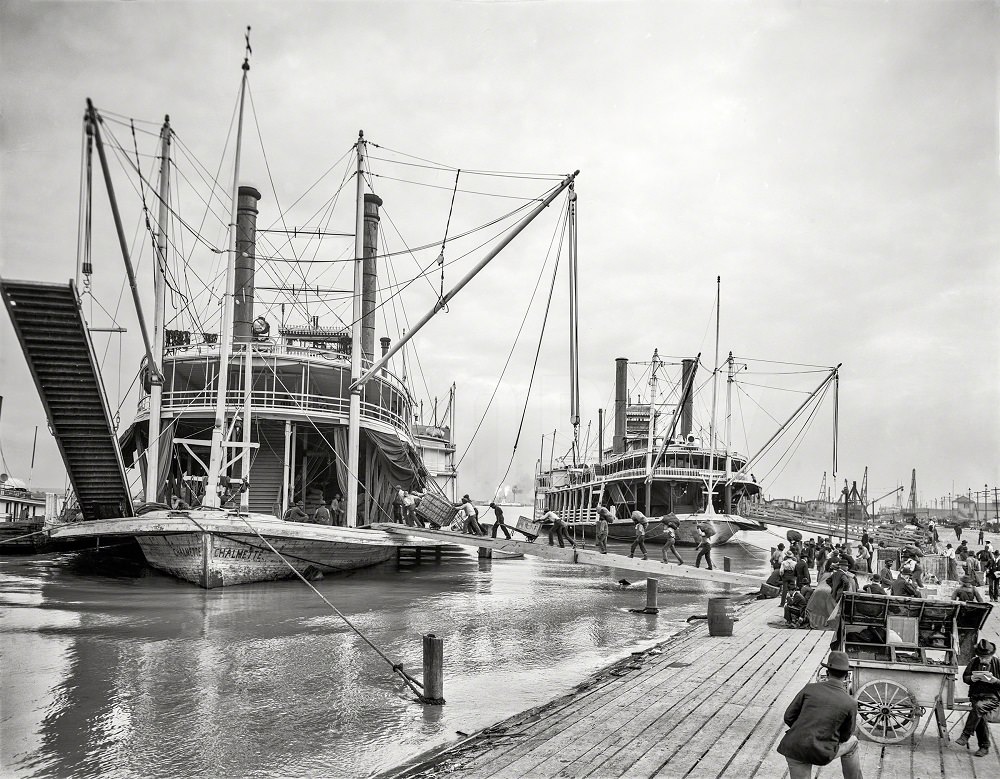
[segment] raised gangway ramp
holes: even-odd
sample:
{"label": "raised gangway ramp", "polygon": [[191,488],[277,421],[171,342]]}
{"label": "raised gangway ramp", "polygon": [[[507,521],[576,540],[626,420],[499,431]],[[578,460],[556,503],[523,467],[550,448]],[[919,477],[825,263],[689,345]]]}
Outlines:
{"label": "raised gangway ramp", "polygon": [[585,564],[640,572],[654,578],[663,577],[673,577],[720,583],[759,587],[761,577],[715,569],[698,568],[655,560],[643,560],[613,553],[603,554],[594,550],[566,547],[550,546],[540,537],[535,542],[501,539],[447,531],[411,527],[397,524],[380,523],[371,525],[373,529],[383,530],[393,535],[436,541],[440,543],[491,549],[504,552],[542,557],[547,559],[570,563]]}
{"label": "raised gangway ramp", "polygon": [[133,516],[132,505],[119,445],[91,342],[74,283],[58,284],[0,279],[0,290],[48,418],[50,428],[57,442],[72,486],[85,520]]}

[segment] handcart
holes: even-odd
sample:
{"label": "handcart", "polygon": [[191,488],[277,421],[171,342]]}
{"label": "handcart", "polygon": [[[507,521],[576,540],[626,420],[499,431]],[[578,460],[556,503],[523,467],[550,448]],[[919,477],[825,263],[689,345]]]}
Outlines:
{"label": "handcart", "polygon": [[851,592],[843,595],[834,648],[846,652],[850,661],[850,691],[858,703],[858,728],[865,737],[878,743],[898,743],[913,734],[928,707],[934,709],[939,737],[947,737],[945,710],[956,710],[955,685],[959,667],[971,661],[978,635],[993,608],[990,603],[932,600]]}

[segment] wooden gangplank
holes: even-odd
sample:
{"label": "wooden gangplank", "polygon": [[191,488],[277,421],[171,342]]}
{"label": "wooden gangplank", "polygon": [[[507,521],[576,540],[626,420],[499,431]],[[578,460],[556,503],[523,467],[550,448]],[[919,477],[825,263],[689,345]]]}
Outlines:
{"label": "wooden gangplank", "polygon": [[566,547],[550,546],[540,539],[534,542],[493,538],[440,530],[433,530],[388,523],[371,524],[372,528],[388,532],[405,542],[406,538],[426,539],[442,543],[495,550],[509,553],[529,555],[562,562],[593,565],[614,569],[640,572],[652,578],[669,577],[689,579],[719,583],[758,587],[761,582],[761,577],[723,571],[717,568],[711,570],[672,563],[663,563],[658,560],[643,560],[613,553],[603,554],[594,550]]}

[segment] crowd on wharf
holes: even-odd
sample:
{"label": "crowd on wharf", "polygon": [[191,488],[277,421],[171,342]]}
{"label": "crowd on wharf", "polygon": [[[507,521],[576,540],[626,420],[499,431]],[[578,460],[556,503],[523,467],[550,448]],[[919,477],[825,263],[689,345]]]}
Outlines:
{"label": "crowd on wharf", "polygon": [[[939,583],[933,574],[926,576],[920,561],[924,554],[918,545],[907,547],[898,553],[898,570],[893,571],[893,555],[883,541],[875,545],[866,531],[855,552],[850,543],[836,544],[829,538],[791,541],[788,550],[783,542],[771,548],[770,560],[772,572],[763,585],[757,599],[778,598],[787,626],[823,629],[836,620],[835,610],[844,592],[860,591],[873,594],[920,598],[926,585]],[[944,555],[948,562],[948,578],[960,582],[951,599],[984,602],[976,586],[988,586],[988,597],[991,602],[1000,601],[1000,550],[987,540],[979,550],[972,550],[964,540],[957,550],[947,543]],[[858,573],[871,575],[870,581],[861,586],[858,580]],[[882,564],[876,571],[873,565],[877,554]],[[815,585],[812,579],[813,569],[816,573]]]}

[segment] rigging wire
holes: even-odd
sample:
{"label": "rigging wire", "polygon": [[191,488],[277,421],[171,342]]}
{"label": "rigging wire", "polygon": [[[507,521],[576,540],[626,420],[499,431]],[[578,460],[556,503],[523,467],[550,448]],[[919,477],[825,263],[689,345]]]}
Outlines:
{"label": "rigging wire", "polygon": [[[467,173],[478,175],[491,175],[501,177],[518,178],[523,177],[550,180],[561,180],[565,178],[565,174],[551,174],[529,173],[510,172],[479,170],[466,170]],[[373,142],[369,142],[373,147],[383,149],[388,152],[397,154],[424,162],[437,167],[442,170],[452,171],[458,169],[454,166],[446,165],[438,162],[387,147]]]}
{"label": "rigging wire", "polygon": [[506,480],[512,467],[523,428],[531,391],[536,373],[548,317],[552,301],[565,232],[564,231],[560,239],[553,271],[552,281],[546,306],[531,374],[525,396],[525,401],[514,445],[507,468],[496,489],[495,496]]}
{"label": "rigging wire", "polygon": [[[491,396],[461,457],[455,467],[457,469],[471,450],[474,441],[485,420],[493,401],[497,395],[506,371],[510,363],[529,314],[546,268],[550,260],[552,249],[557,235],[564,231],[569,211],[565,210],[562,217],[557,223],[552,235],[545,259],[540,269],[536,281],[514,340]],[[558,269],[558,258],[554,272]]]}

